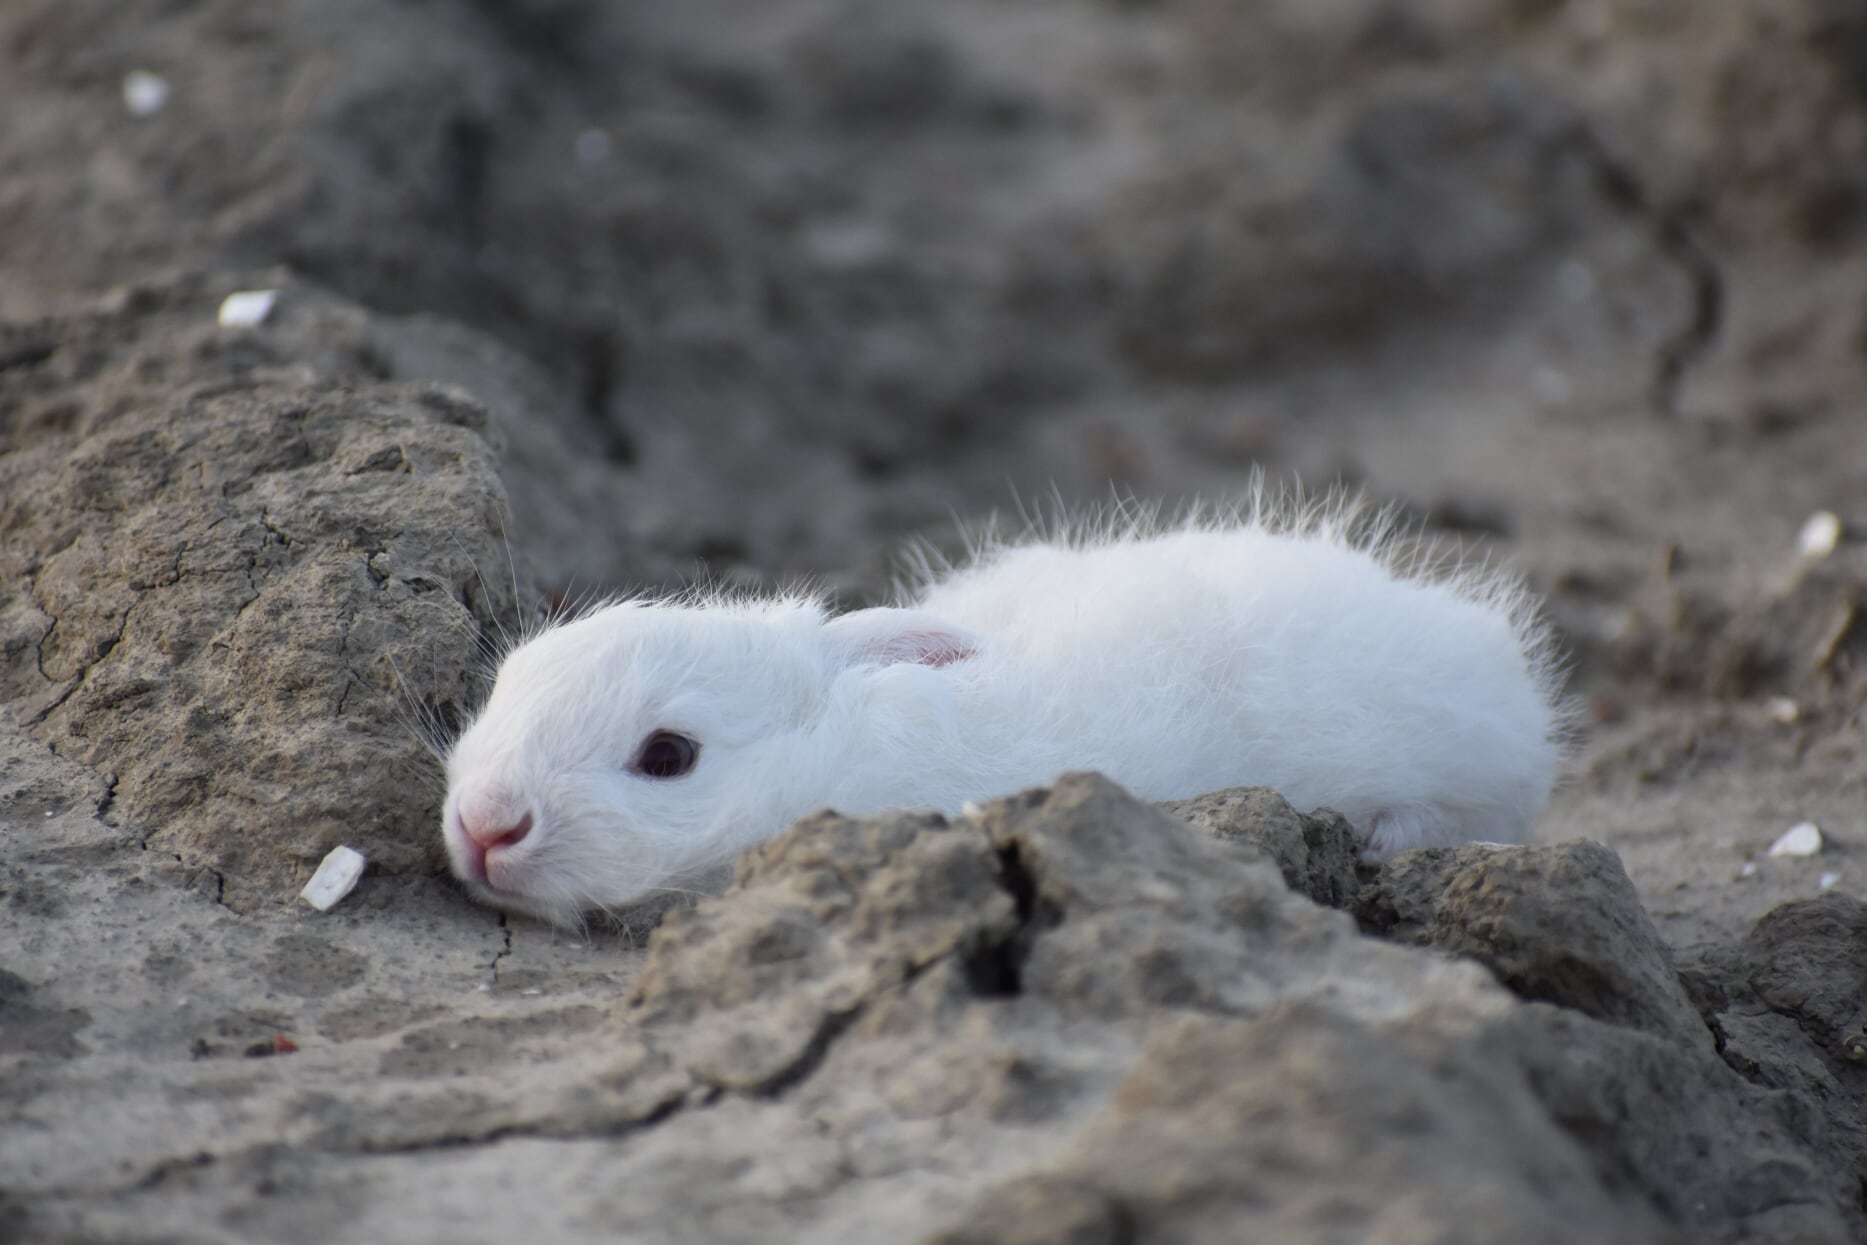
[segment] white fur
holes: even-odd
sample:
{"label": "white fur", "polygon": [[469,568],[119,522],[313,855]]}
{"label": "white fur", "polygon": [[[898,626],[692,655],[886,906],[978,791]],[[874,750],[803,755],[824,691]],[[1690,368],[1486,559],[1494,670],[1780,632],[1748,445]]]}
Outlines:
{"label": "white fur", "polygon": [[[823,806],[855,815],[898,806],[956,812],[967,802],[1049,782],[1067,770],[1100,770],[1144,799],[1175,799],[1235,785],[1271,785],[1300,808],[1331,806],[1351,820],[1374,857],[1425,844],[1523,840],[1548,796],[1559,761],[1563,723],[1549,641],[1515,582],[1490,573],[1436,569],[1429,555],[1351,506],[1283,507],[1256,498],[1247,512],[1166,527],[1130,520],[981,548],[966,567],[931,569],[901,608],[834,617],[812,596],[619,601],[522,643],[505,660],[486,708],[450,751],[445,831],[459,871],[459,808],[514,822],[529,810],[534,830],[502,853],[492,886],[469,883],[480,898],[559,921],[693,885],[733,856]],[[680,731],[701,742],[700,761],[687,776],[656,781],[626,768],[644,738],[656,730]]]}

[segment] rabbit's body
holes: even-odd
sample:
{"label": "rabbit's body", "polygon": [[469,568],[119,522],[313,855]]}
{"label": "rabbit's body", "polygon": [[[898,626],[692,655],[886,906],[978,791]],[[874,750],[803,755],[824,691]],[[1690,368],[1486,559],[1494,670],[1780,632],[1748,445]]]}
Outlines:
{"label": "rabbit's body", "polygon": [[1350,819],[1373,856],[1423,844],[1524,839],[1555,780],[1561,726],[1547,644],[1517,588],[1493,576],[1400,574],[1380,540],[1351,538],[1352,516],[1339,511],[1283,518],[1261,512],[1248,518],[995,547],[932,581],[904,606],[831,617],[811,598],[685,604],[623,602],[547,632],[508,657],[486,710],[450,756],[447,837],[457,868],[481,897],[559,920],[685,883],[822,806],[853,814],[899,807],[956,811],[964,803],[1048,782],[1067,770],[1097,769],[1146,799],[1183,798],[1234,785],[1271,785],[1299,808],[1329,805]]}

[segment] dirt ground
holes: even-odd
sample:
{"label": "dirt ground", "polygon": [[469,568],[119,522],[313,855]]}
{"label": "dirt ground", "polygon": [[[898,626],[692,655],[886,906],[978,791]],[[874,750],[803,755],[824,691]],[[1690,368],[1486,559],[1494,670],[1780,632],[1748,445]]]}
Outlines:
{"label": "dirt ground", "polygon": [[[0,1240],[1226,1240],[1577,1240],[1849,1241],[1867,1228],[1867,330],[1867,18],[1826,0],[1227,3],[1222,0],[603,3],[13,0],[0,27]],[[438,848],[438,775],[409,718],[457,727],[479,696],[480,639],[567,595],[615,587],[820,582],[853,604],[882,592],[902,544],[1023,507],[1236,496],[1256,471],[1392,501],[1434,536],[1518,568],[1549,603],[1584,721],[1535,846],[1507,859],[1427,858],[1310,897],[1098,788],[930,835],[899,819],[807,826],[743,869],[732,893],[661,928],[563,933],[473,907],[448,882]],[[1257,906],[1202,926],[1173,903],[1122,899],[1055,827],[1121,846],[1176,904]],[[328,916],[294,899],[316,861],[341,842],[372,857],[363,886]],[[905,882],[814,909],[812,850]],[[1253,806],[1260,849],[1283,867],[1322,831]],[[217,325],[225,294],[278,289],[264,325]],[[1818,856],[1770,858],[1770,843],[1804,820],[1824,833]],[[746,948],[799,939],[795,970],[742,970]],[[1173,961],[1179,996],[1111,962]],[[955,870],[952,895],[902,898],[933,868]],[[1263,931],[1257,961],[1213,949]],[[1287,1119],[1311,1148],[1266,1150]]]}

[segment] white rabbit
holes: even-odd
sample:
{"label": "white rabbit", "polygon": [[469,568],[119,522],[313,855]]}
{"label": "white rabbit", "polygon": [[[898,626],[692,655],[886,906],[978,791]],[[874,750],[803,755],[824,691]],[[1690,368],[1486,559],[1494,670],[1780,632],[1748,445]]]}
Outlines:
{"label": "white rabbit", "polygon": [[1299,808],[1329,805],[1350,819],[1372,858],[1419,845],[1526,838],[1556,776],[1564,724],[1550,642],[1517,583],[1492,573],[1439,569],[1351,505],[1281,506],[1257,495],[1244,512],[1167,527],[1133,520],[982,548],[964,568],[932,570],[903,606],[834,615],[808,594],[755,600],[722,595],[612,602],[522,643],[504,659],[486,707],[450,750],[443,830],[454,867],[476,898],[559,922],[695,885],[737,854],[821,807],[857,814],[898,807],[956,811],[967,802],[1049,782],[1067,770],[1099,770],[1145,799],[1166,800],[1244,784],[1273,786]]}

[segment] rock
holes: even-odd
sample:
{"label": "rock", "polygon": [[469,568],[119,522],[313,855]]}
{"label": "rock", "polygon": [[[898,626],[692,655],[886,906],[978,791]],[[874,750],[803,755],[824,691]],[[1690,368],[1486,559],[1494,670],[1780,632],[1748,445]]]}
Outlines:
{"label": "rock", "polygon": [[[748,855],[727,895],[671,917],[654,938],[623,1031],[651,1050],[646,1066],[682,1065],[696,1084],[686,1102],[717,1093],[777,1097],[816,1118],[861,1125],[878,1147],[922,1117],[963,1138],[968,1161],[943,1148],[941,1161],[987,1175],[980,1163],[1014,1145],[1032,1176],[992,1190],[940,1240],[1031,1239],[1200,1239],[1227,1220],[1298,1234],[1349,1223],[1375,1234],[1407,1224],[1467,1225],[1472,1238],[1559,1239],[1578,1222],[1600,1228],[1600,1239],[1653,1239],[1654,1224],[1597,1185],[1581,1150],[1543,1115],[1527,1086],[1492,1068],[1450,1080],[1431,1051],[1510,1012],[1507,999],[1455,962],[1358,939],[1348,919],[1290,893],[1269,865],[1155,811],[1093,775],[987,806],[952,825],[931,817],[814,818]],[[1447,1184],[1428,1174],[1440,1164],[1472,1193],[1430,1208],[1393,1194],[1397,1183]],[[1390,1175],[1341,1186],[1342,1168]],[[1277,808],[1256,794],[1212,805]],[[1265,1129],[1265,1119],[1303,1120],[1300,1126]]]}
{"label": "rock", "polygon": [[[929,815],[816,816],[745,856],[727,893],[667,916],[623,1004],[556,1002],[479,1013],[476,992],[415,1008],[381,997],[368,956],[388,922],[349,927],[336,913],[275,939],[259,970],[292,1009],[227,1014],[167,1079],[213,1085],[251,1062],[223,1057],[290,1034],[305,1069],[329,1068],[316,1093],[245,1090],[240,1120],[200,1141],[187,1179],[32,1189],[26,1225],[38,1234],[183,1230],[190,1221],[310,1223],[320,1234],[393,1239],[411,1214],[438,1223],[469,1205],[483,1229],[646,1240],[1205,1241],[1249,1232],[1282,1240],[1642,1241],[1846,1239],[1860,1227],[1850,1147],[1803,1090],[1747,1081],[1705,1041],[1511,996],[1479,965],[1362,936],[1349,917],[1292,892],[1270,863],[1171,817],[1093,776],[1075,776],[950,822]],[[1540,869],[1569,904],[1617,902],[1607,861],[1569,849],[1527,849],[1477,891],[1505,897]],[[89,1016],[24,976],[5,993],[30,1005],[51,1051],[83,1050]],[[553,1197],[480,1202],[474,1192],[518,1169],[552,1181]],[[1500,932],[1534,927],[1522,896],[1492,905]],[[289,1119],[299,1138],[285,1176],[268,1111]],[[1856,910],[1816,912],[1824,938],[1857,933]],[[374,1058],[369,1077],[343,1076],[345,1042]],[[1446,858],[1455,891],[1486,871]],[[1401,858],[1423,872],[1432,852]]]}
{"label": "rock", "polygon": [[[748,855],[730,892],[671,919],[655,938],[619,1035],[634,1048],[614,1084],[666,1088],[671,1068],[690,1082],[659,1134],[677,1153],[700,1105],[728,1096],[775,1103],[861,1145],[856,1173],[932,1162],[969,1192],[927,1241],[1228,1239],[1243,1227],[1277,1239],[1690,1240],[1707,1224],[1751,1223],[1828,1240],[1854,1223],[1843,1160],[1826,1157],[1797,1102],[1734,1075],[1674,983],[1670,1008],[1615,858],[1595,845],[1408,855],[1416,872],[1438,855],[1449,873],[1448,913],[1510,941],[1537,929],[1534,876],[1559,907],[1603,906],[1609,917],[1593,939],[1554,948],[1552,958],[1618,952],[1631,962],[1610,990],[1570,988],[1571,1001],[1611,1014],[1611,1021],[1547,1003],[1512,1003],[1448,960],[1355,937],[1345,919],[1285,890],[1266,864],[1189,829],[1086,775],[986,807],[970,819],[817,817]],[[863,1230],[897,1236],[938,1208],[906,1181],[900,1203]],[[1556,970],[1527,968],[1511,980],[1548,996],[1566,982]],[[1620,996],[1649,985],[1658,992],[1645,1013]],[[707,1233],[738,1240],[725,1219],[707,1218]],[[842,1240],[830,1218],[812,1237]],[[1594,986],[1599,965],[1574,978]]]}
{"label": "rock", "polygon": [[745,1092],[769,1092],[811,1073],[829,1045],[871,1001],[935,966],[959,963],[968,982],[1004,972],[1006,949],[1018,925],[1017,905],[1001,880],[1001,863],[983,836],[947,832],[939,822],[907,814],[856,823],[826,814],[748,855],[731,892],[744,901],[671,914],[657,933],[630,1001],[631,1017],[644,1033],[677,1043],[687,1068],[706,1085]]}
{"label": "rock", "polygon": [[1165,811],[1225,841],[1251,845],[1275,863],[1290,888],[1327,907],[1346,908],[1360,889],[1357,872],[1358,848],[1352,828],[1343,817],[1326,808],[1300,815],[1280,795],[1268,788],[1239,788],[1161,805]]}
{"label": "rock", "polygon": [[318,911],[327,911],[354,890],[367,864],[366,858],[347,846],[341,845],[327,854],[301,891],[301,898]]}
{"label": "rock", "polygon": [[503,495],[484,436],[489,416],[464,395],[430,385],[319,383],[317,367],[260,328],[228,332],[215,324],[216,291],[196,281],[133,291],[120,308],[62,322],[42,364],[0,372],[0,404],[15,411],[0,478],[0,577],[25,589],[0,606],[1,694],[29,730],[61,754],[116,775],[106,801],[112,818],[144,846],[171,853],[235,908],[297,891],[327,851],[349,840],[389,874],[436,868],[438,784],[415,727],[442,732],[465,719],[479,695],[480,630],[512,625],[517,613],[510,587],[480,573],[503,565]]}
{"label": "rock", "polygon": [[1575,1142],[1549,1115],[1507,1058],[1488,1057],[1440,1034],[1371,1028],[1324,1009],[1304,1005],[1243,1022],[1188,1015],[1161,1023],[1105,1109],[1083,1127],[1055,1166],[991,1190],[953,1227],[927,1239],[944,1245],[1003,1241],[1413,1240],[1459,1242],[1658,1242],[1671,1238],[1659,1218],[1632,1198],[1607,1196]]}
{"label": "rock", "polygon": [[1766,854],[1772,857],[1804,858],[1814,856],[1823,850],[1824,838],[1819,828],[1812,822],[1803,821],[1797,823],[1784,832],[1771,845]]}
{"label": "rock", "polygon": [[[1711,952],[1696,974],[1722,984],[1705,1005],[1727,1062],[1762,1083],[1786,1087],[1819,1087],[1821,1101],[1839,1099],[1867,1109],[1867,979],[1862,972],[1862,948],[1867,945],[1867,903],[1832,891],[1818,898],[1787,904],[1766,915],[1736,946]],[[1838,1120],[1867,1154],[1867,1126],[1860,1115],[1849,1113]]]}
{"label": "rock", "polygon": [[1593,1169],[1610,1189],[1635,1189],[1690,1242],[1725,1233],[1732,1239],[1839,1242],[1858,1239],[1862,1224],[1858,1201],[1859,1150],[1840,1147],[1814,1096],[1783,1093],[1736,1074],[1705,1044],[1688,1046],[1553,1006],[1532,1003],[1483,1036],[1484,1055],[1507,1059],[1526,1078],[1548,1113],[1569,1135],[1583,1140]]}
{"label": "rock", "polygon": [[1606,1021],[1662,1036],[1688,1047],[1702,1047],[1710,1038],[1679,982],[1668,951],[1654,929],[1616,854],[1599,843],[1583,842],[1498,848],[1487,844],[1406,852],[1386,864],[1373,884],[1357,898],[1355,909],[1365,928],[1402,943],[1431,947],[1478,960],[1521,997],[1555,1003]]}
{"label": "rock", "polygon": [[1831,511],[1816,511],[1806,520],[1798,531],[1796,542],[1797,552],[1802,557],[1812,559],[1826,558],[1834,552],[1842,538],[1844,529],[1841,519]]}

